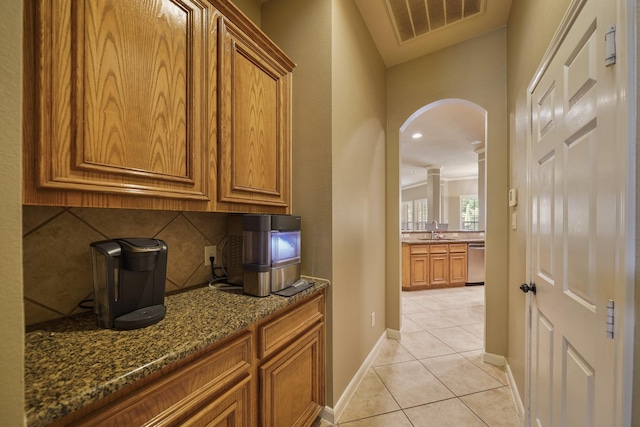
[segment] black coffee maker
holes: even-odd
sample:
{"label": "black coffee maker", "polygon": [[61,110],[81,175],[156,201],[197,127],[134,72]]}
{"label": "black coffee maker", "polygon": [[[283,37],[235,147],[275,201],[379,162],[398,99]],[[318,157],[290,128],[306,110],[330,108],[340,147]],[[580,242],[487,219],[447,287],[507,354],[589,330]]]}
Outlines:
{"label": "black coffee maker", "polygon": [[94,308],[98,326],[105,328],[134,329],[145,327],[158,322],[163,319],[166,313],[164,301],[168,247],[164,241],[150,238],[124,238],[90,243],[93,270]]}

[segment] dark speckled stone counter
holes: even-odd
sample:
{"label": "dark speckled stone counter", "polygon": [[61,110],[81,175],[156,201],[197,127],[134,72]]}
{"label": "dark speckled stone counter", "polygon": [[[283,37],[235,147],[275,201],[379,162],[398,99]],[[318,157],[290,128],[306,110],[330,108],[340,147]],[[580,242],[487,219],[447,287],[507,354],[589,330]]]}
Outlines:
{"label": "dark speckled stone counter", "polygon": [[221,340],[274,313],[329,286],[329,281],[313,278],[314,286],[289,298],[272,295],[260,298],[205,287],[166,297],[167,315],[161,322],[142,329],[127,331],[108,330],[97,328],[94,314],[82,315],[36,325],[27,332],[25,342],[25,395],[28,426],[44,426],[145,376]]}
{"label": "dark speckled stone counter", "polygon": [[410,238],[404,238],[400,241],[403,243],[414,244],[438,244],[453,243],[451,244],[460,243],[476,243],[485,242],[485,238],[466,238],[444,239],[432,239]]}

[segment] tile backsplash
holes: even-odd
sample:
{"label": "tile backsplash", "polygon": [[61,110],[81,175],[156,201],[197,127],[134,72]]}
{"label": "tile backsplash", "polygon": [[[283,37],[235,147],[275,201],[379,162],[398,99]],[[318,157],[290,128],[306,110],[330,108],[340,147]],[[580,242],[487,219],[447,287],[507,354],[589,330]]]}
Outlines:
{"label": "tile backsplash", "polygon": [[206,283],[211,277],[210,266],[205,266],[203,260],[203,246],[214,245],[223,248],[227,232],[227,214],[212,213],[113,209],[76,208],[23,206],[23,248],[25,323],[29,325],[85,311],[77,306],[82,300],[93,297],[92,276],[89,246],[90,242],[121,237],[151,237],[164,240],[168,246],[168,257],[166,291],[170,292]]}

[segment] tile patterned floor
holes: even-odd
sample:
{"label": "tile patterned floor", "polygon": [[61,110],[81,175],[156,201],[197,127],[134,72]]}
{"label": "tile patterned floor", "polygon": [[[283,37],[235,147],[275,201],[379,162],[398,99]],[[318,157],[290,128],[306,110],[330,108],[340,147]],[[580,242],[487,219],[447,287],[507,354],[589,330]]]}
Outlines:
{"label": "tile patterned floor", "polygon": [[484,288],[480,286],[458,288],[403,292],[403,331],[401,340],[388,339],[335,425],[342,427],[420,427],[424,426],[487,427],[518,427],[522,425],[517,415],[504,370],[482,361],[484,330]]}

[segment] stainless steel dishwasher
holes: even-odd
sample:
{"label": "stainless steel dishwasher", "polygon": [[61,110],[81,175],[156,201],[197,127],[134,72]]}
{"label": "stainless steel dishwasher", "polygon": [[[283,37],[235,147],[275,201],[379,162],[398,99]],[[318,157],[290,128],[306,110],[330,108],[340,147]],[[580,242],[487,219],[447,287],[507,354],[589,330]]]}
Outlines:
{"label": "stainless steel dishwasher", "polygon": [[468,256],[467,285],[483,285],[485,280],[485,269],[484,250],[485,252],[484,242],[479,243],[469,243],[468,248]]}

